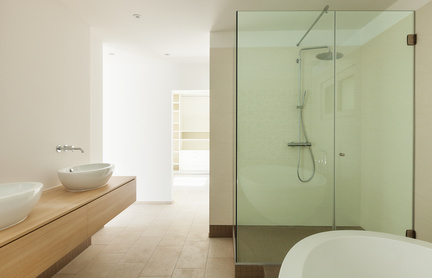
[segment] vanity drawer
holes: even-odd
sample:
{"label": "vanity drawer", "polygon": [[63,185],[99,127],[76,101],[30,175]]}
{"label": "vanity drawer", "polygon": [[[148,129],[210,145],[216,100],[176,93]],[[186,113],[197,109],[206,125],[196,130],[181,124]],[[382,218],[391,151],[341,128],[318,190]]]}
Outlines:
{"label": "vanity drawer", "polygon": [[136,180],[133,180],[124,185],[97,199],[87,205],[88,209],[88,236],[91,236],[101,229],[107,223],[125,209],[129,206],[136,201]]}
{"label": "vanity drawer", "polygon": [[0,248],[0,277],[17,277],[21,278],[28,277],[35,277],[44,271],[88,238],[87,233],[87,207],[82,207],[71,212],[51,222]]}

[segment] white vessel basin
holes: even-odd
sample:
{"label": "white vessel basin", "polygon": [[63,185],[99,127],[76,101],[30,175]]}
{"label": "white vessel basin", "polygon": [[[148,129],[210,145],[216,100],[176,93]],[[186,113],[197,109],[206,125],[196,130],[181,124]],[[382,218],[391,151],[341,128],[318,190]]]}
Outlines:
{"label": "white vessel basin", "polygon": [[64,187],[69,191],[76,192],[92,190],[106,185],[112,174],[114,170],[114,164],[106,163],[95,163],[93,164],[89,164],[63,168],[57,171],[58,177]]}
{"label": "white vessel basin", "polygon": [[26,219],[29,213],[39,200],[43,189],[43,184],[38,182],[17,182],[13,183],[0,184],[0,230],[8,228],[21,222]]}

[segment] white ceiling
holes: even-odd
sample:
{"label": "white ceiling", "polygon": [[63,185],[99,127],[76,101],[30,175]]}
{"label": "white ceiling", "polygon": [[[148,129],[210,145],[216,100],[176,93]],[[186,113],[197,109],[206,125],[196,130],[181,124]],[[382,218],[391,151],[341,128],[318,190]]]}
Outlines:
{"label": "white ceiling", "polygon": [[[276,0],[57,0],[63,5],[77,14],[90,25],[102,40],[106,49],[111,53],[133,53],[137,55],[149,56],[176,62],[208,62],[210,31],[230,31],[235,30],[235,23],[236,11],[241,10],[322,10],[325,5],[329,5],[331,10],[368,10],[405,9],[414,10],[432,0]],[[141,18],[136,18],[132,14],[139,14]]]}

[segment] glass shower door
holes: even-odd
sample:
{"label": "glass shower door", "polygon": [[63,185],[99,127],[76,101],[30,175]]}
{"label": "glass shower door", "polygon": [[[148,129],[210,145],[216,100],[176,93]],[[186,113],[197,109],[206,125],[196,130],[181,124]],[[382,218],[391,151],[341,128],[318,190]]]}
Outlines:
{"label": "glass shower door", "polygon": [[[333,156],[334,138],[333,98],[334,62],[330,59],[320,59],[316,56],[334,50],[334,12],[325,13],[299,46],[295,46],[321,12],[313,12],[238,12],[237,51],[237,214],[237,262],[280,263],[289,248],[304,237],[318,232],[332,230],[334,207]],[[321,83],[326,83],[326,94],[321,92]],[[323,97],[329,102],[326,107],[322,107]],[[329,113],[323,115],[322,109]]]}
{"label": "glass shower door", "polygon": [[336,225],[340,228],[354,228],[405,235],[405,231],[413,228],[413,172],[414,76],[414,46],[407,46],[407,35],[414,33],[414,12],[400,11],[343,11],[336,14],[336,34],[338,51],[343,52],[345,57],[336,61],[336,96],[335,100],[336,138],[336,155],[335,159],[336,179],[335,187],[336,193]]}

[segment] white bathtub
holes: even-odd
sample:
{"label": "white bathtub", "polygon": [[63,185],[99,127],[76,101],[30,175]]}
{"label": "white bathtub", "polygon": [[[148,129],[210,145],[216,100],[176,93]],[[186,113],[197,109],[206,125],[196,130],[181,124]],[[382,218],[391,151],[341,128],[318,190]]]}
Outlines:
{"label": "white bathtub", "polygon": [[289,251],[284,260],[281,267],[279,278],[394,278],[405,278],[409,277],[422,278],[432,278],[432,243],[389,234],[365,231],[332,231],[317,234],[306,238],[299,242]]}
{"label": "white bathtub", "polygon": [[261,165],[259,166],[251,166],[240,168],[238,175],[238,204],[237,209],[239,225],[261,225],[266,224],[289,225],[304,225],[327,226],[332,224],[332,184],[327,182],[326,178],[317,171],[314,177],[310,182],[304,183],[298,180],[296,167],[290,167],[282,165]]}

